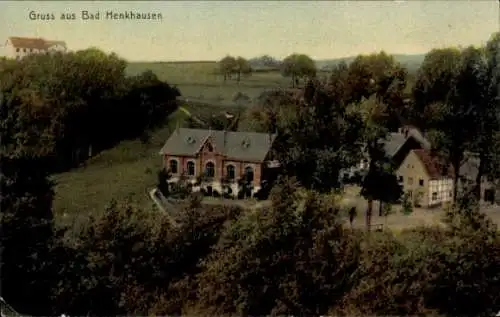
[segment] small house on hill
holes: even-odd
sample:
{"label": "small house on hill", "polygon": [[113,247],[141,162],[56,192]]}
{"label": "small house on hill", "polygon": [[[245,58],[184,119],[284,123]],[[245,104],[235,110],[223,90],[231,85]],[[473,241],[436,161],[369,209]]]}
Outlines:
{"label": "small house on hill", "polygon": [[172,176],[172,181],[178,181],[181,175],[186,176],[194,184],[201,178],[200,186],[208,192],[216,191],[221,194],[226,192],[235,196],[238,192],[238,182],[243,180],[250,185],[252,194],[259,191],[262,183],[265,179],[266,171],[280,165],[273,161],[270,154],[276,135],[272,134],[248,132],[236,132],[213,130],[178,128],[170,137],[160,151],[165,168],[169,170]]}
{"label": "small house on hill", "polygon": [[447,166],[437,158],[431,155],[430,151],[423,149],[416,149],[410,151],[397,170],[398,181],[402,186],[404,191],[412,201],[415,206],[427,208],[438,206],[453,200],[453,178],[451,166]]}
{"label": "small house on hill", "polygon": [[67,52],[66,42],[60,41],[46,40],[42,38],[13,37],[9,37],[5,44],[7,51],[8,57],[12,58],[19,59],[31,54],[36,54],[54,52]]}

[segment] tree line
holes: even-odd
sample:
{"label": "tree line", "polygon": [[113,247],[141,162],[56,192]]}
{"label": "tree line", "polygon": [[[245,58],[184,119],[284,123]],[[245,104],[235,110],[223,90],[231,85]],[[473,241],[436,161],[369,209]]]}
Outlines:
{"label": "tree line", "polygon": [[34,55],[23,59],[19,62],[6,60],[2,64],[0,78],[0,96],[2,128],[3,132],[2,145],[7,152],[16,151],[21,148],[35,155],[41,154],[53,170],[63,170],[80,164],[90,157],[124,139],[135,138],[163,123],[168,114],[177,108],[176,97],[180,95],[177,89],[159,80],[150,70],[136,76],[126,76],[126,61],[113,54],[106,54],[93,48],[73,53],[50,55]]}
{"label": "tree line", "polygon": [[[291,78],[291,84],[294,89],[298,85],[301,79],[304,83],[308,78],[314,78],[317,72],[317,68],[314,61],[308,55],[295,53],[285,58],[283,61],[276,61],[267,56],[262,57],[264,65],[281,72],[282,76]],[[231,79],[233,75],[236,75],[236,81],[240,83],[242,76],[248,76],[255,70],[251,67],[251,63],[242,57],[235,57],[227,55],[218,62],[219,72],[223,75],[224,81]]]}
{"label": "tree line", "polygon": [[[62,314],[103,316],[133,314],[175,315],[186,314],[290,315],[408,315],[412,314],[486,316],[500,309],[500,239],[496,226],[478,210],[477,181],[473,190],[457,194],[445,220],[447,225],[409,229],[397,234],[386,232],[379,233],[347,228],[343,222],[345,212],[336,193],[343,185],[339,178],[340,171],[368,155],[369,171],[362,183],[362,193],[368,200],[367,225],[372,217],[373,200],[381,200],[391,205],[400,193],[388,189],[395,184],[393,166],[382,150],[382,140],[405,120],[417,125],[429,135],[435,152],[455,165],[469,153],[485,158],[482,175],[496,177],[498,119],[499,34],[494,34],[484,48],[440,49],[429,52],[417,75],[415,86],[407,89],[407,71],[385,52],[358,56],[350,65],[339,64],[326,80],[312,79],[299,89],[266,92],[240,120],[238,128],[279,133],[275,154],[283,164],[283,172],[270,197],[270,206],[251,212],[235,208],[202,206],[199,197],[192,196],[180,206],[177,215],[179,227],[171,227],[168,215],[139,209],[132,201],[113,202],[99,215],[91,215],[84,226],[55,227],[52,210],[53,186],[48,177],[50,165],[44,165],[58,139],[59,125],[67,122],[52,120],[54,112],[61,115],[87,102],[89,108],[109,106],[96,96],[112,96],[113,86],[93,85],[93,76],[80,75],[76,70],[95,74],[92,55],[78,68],[65,68],[58,77],[48,71],[74,55],[35,57],[7,67],[2,74],[1,158],[2,276],[2,297],[21,313],[36,315]],[[86,149],[97,133],[89,127],[80,131],[77,145]],[[46,58],[50,67],[42,68],[36,58]],[[143,92],[137,99],[148,105],[149,97]],[[115,78],[112,72],[103,72],[102,78]],[[75,112],[85,121],[88,112]],[[101,132],[103,123],[91,126]]]}

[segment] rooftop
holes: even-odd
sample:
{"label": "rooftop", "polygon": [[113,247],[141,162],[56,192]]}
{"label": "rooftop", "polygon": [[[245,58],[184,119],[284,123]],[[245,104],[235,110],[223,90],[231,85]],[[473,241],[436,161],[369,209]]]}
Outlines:
{"label": "rooftop", "polygon": [[9,39],[12,44],[15,48],[19,48],[36,49],[41,50],[50,48],[51,46],[58,45],[66,46],[66,43],[62,41],[56,41],[46,40],[42,38],[37,38],[15,37],[9,37]]}
{"label": "rooftop", "polygon": [[276,134],[271,134],[251,132],[237,132],[214,130],[196,129],[178,128],[170,137],[160,151],[160,155],[191,156],[195,156],[207,140],[211,139],[216,151],[230,159],[245,161],[256,161],[260,162],[264,161],[276,137]]}

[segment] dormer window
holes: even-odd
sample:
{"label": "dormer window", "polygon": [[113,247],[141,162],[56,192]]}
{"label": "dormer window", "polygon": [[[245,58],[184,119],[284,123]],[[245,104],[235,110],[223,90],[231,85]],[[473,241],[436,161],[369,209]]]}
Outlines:
{"label": "dormer window", "polygon": [[190,136],[186,138],[186,142],[189,144],[193,144],[195,143],[195,139],[192,137]]}
{"label": "dormer window", "polygon": [[207,145],[207,151],[209,152],[213,152],[213,147],[209,142]]}
{"label": "dormer window", "polygon": [[242,141],[242,147],[244,148],[248,148],[250,145],[250,143],[248,139],[246,139]]}

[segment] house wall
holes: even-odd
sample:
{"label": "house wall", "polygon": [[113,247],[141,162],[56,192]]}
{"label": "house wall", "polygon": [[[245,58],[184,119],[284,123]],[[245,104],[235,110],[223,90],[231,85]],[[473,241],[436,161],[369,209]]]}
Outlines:
{"label": "house wall", "polygon": [[[7,40],[5,44],[5,49],[4,47],[6,57],[14,59],[20,59],[28,55],[32,54],[47,53],[49,50],[46,49],[39,49],[21,48],[17,48],[13,46],[10,40]],[[67,51],[66,47],[60,44],[55,44],[57,45],[50,46],[50,51],[56,52],[59,51],[63,52]]]}
{"label": "house wall", "polygon": [[405,193],[409,194],[414,204],[415,205],[424,207],[428,206],[429,200],[429,181],[430,179],[422,163],[415,153],[409,152],[405,159],[401,163],[396,173]]}
{"label": "house wall", "polygon": [[407,139],[407,140],[403,145],[393,157],[392,160],[395,167],[398,168],[402,163],[406,157],[407,157],[411,150],[417,149],[421,149],[422,148],[421,144],[412,137],[411,137]]}
{"label": "house wall", "polygon": [[60,44],[55,44],[57,45],[52,45],[49,49],[50,51],[55,52],[64,52],[66,51],[66,47]]}
{"label": "house wall", "polygon": [[432,179],[427,173],[425,167],[415,153],[410,152],[402,162],[396,173],[401,182],[404,192],[410,194],[414,205],[420,206],[426,208],[433,207],[452,201],[453,189],[453,182],[452,178],[444,177],[437,179]]}
{"label": "house wall", "polygon": [[428,206],[430,207],[442,204],[447,202],[451,202],[453,198],[453,182],[452,178],[445,177],[440,179],[435,180],[431,180],[430,183],[428,195],[429,199]]}

